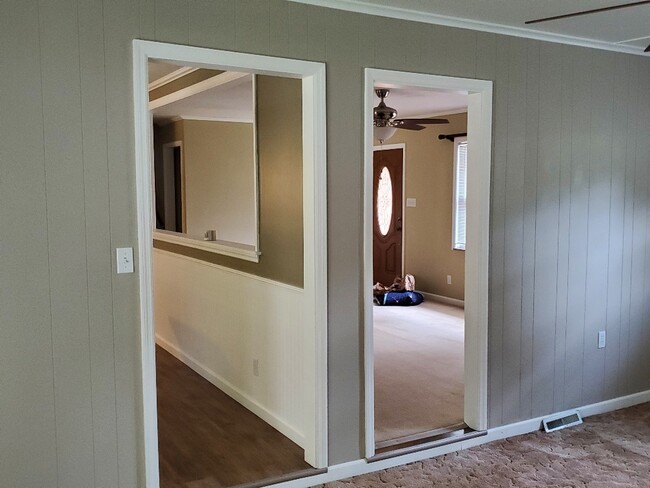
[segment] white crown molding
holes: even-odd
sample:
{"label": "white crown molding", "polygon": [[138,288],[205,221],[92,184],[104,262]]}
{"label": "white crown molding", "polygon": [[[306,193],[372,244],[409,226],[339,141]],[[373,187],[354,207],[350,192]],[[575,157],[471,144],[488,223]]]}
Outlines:
{"label": "white crown molding", "polygon": [[200,68],[188,67],[182,67],[160,78],[149,83],[148,86],[149,91],[153,90],[178,79],[195,71]]}
{"label": "white crown molding", "polygon": [[543,32],[530,29],[442,15],[391,6],[377,5],[367,1],[359,0],[288,0],[293,2],[365,14],[418,22],[479,31],[550,42],[624,53],[643,56],[647,55],[641,47],[627,46],[616,43],[552,33]]}

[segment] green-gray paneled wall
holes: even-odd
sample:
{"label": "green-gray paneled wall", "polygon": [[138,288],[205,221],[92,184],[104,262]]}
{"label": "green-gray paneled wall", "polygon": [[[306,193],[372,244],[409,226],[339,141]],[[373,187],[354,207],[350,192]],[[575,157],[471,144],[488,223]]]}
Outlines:
{"label": "green-gray paneled wall", "polygon": [[[131,65],[131,41],[139,38],[326,62],[328,73],[329,415],[330,464],[360,458],[363,444],[362,337],[362,145],[363,67],[371,67],[494,80],[495,87],[491,218],[489,348],[489,424],[495,426],[650,388],[650,361],[648,223],[650,148],[650,62],[647,58],[325,9],[279,0],[54,0],[5,0],[0,3],[0,433],[0,485],[15,487],[142,487],[139,363],[138,276],[114,274],[114,247],[137,246]],[[608,330],[607,348],[596,349],[597,330]]]}

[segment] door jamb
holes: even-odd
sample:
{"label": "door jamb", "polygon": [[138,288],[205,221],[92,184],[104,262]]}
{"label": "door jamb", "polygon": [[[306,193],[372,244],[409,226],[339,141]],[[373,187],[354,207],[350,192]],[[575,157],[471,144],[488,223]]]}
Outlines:
{"label": "door jamb", "polygon": [[444,90],[465,90],[468,94],[468,132],[472,140],[472,149],[468,151],[468,212],[465,287],[465,375],[464,418],[468,426],[476,430],[487,430],[487,388],[489,224],[492,129],[492,81],[422,74],[365,68],[364,139],[364,259],[363,295],[364,303],[364,356],[365,458],[372,457],[375,453],[374,418],[374,356],[372,290],[372,262],[373,187],[373,135],[372,116],[374,104],[374,85],[379,82]]}
{"label": "door jamb", "polygon": [[140,308],[140,337],[142,396],[140,409],[141,435],[144,458],[145,488],[159,488],[154,321],[153,314],[152,248],[154,222],[153,215],[153,163],[148,91],[148,72],[147,65],[149,58],[161,59],[198,67],[219,66],[223,70],[243,71],[302,79],[303,119],[303,196],[305,317],[312,326],[305,328],[305,368],[308,381],[306,407],[313,421],[306,424],[305,458],[317,468],[326,467],[328,458],[327,425],[327,297],[326,114],[325,63],[320,63],[147,41],[135,39],[133,43],[133,68],[136,186],[138,229],[138,261]]}

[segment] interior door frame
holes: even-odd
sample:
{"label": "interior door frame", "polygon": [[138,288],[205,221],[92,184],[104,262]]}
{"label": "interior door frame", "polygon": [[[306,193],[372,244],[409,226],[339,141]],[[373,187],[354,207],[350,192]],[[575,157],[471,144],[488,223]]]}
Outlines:
{"label": "interior door frame", "polygon": [[363,288],[364,310],[364,369],[365,457],[370,458],[375,454],[374,415],[374,355],[372,285],[373,258],[372,254],[373,224],[373,132],[372,117],[374,105],[374,87],[377,82],[434,89],[442,91],[464,91],[468,93],[468,136],[472,141],[472,147],[468,154],[467,248],[465,252],[465,330],[464,353],[465,386],[464,403],[464,422],[474,430],[487,430],[488,290],[489,254],[489,229],[492,129],[492,104],[493,90],[491,81],[366,68],[364,88],[364,267]]}
{"label": "interior door frame", "polygon": [[406,191],[406,143],[395,143],[393,144],[385,144],[373,146],[373,156],[375,151],[402,149],[402,226],[401,255],[402,270],[404,273],[405,257],[405,240],[406,218]]}
{"label": "interior door frame", "polygon": [[136,185],[138,228],[138,264],[140,303],[141,399],[140,422],[142,426],[140,437],[143,447],[145,488],[159,488],[154,318],[153,314],[152,249],[154,223],[153,204],[153,146],[148,94],[148,62],[150,58],[169,61],[184,65],[288,77],[302,80],[303,156],[303,216],[305,320],[304,367],[308,385],[306,415],[309,420],[306,433],[305,459],[316,468],[326,467],[328,460],[327,417],[327,288],[326,121],[326,72],[324,63],[312,62],[140,40],[136,39],[133,43],[133,67]]}

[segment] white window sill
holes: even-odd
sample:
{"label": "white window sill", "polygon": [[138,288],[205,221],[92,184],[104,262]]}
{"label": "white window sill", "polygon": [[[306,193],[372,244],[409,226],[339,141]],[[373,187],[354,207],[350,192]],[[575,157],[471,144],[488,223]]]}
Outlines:
{"label": "white window sill", "polygon": [[258,263],[261,252],[256,250],[255,246],[219,240],[213,241],[205,241],[189,237],[183,234],[169,231],[159,230],[153,230],[153,239],[160,241],[200,250],[206,251],[218,254]]}

